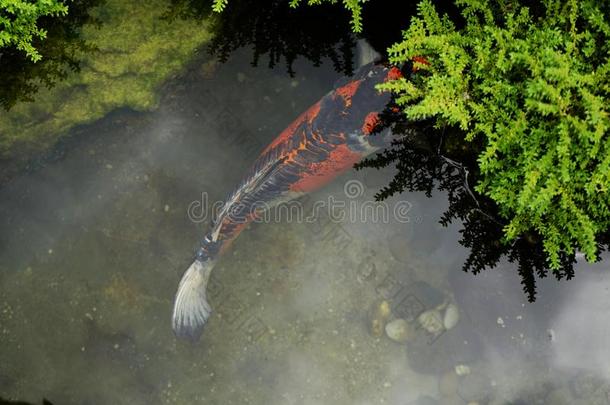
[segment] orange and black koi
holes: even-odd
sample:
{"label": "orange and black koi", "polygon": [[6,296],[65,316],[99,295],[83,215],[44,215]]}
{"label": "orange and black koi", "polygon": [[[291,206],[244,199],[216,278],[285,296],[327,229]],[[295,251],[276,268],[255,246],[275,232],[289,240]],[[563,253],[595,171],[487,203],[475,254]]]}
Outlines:
{"label": "orange and black koi", "polygon": [[344,172],[365,157],[387,145],[389,140],[389,133],[370,136],[380,124],[379,116],[389,103],[391,95],[374,89],[377,84],[400,77],[401,71],[394,67],[390,68],[380,65],[369,65],[359,71],[345,83],[338,83],[333,90],[303,113],[278,136],[262,153],[245,179],[229,198],[217,218],[212,230],[206,237],[198,254],[202,258],[222,252],[240,232],[260,211],[290,200],[320,187]]}
{"label": "orange and black koi", "polygon": [[391,100],[391,94],[379,91],[374,87],[380,83],[401,77],[400,68],[371,64],[358,70],[353,77],[339,82],[334,89],[303,113],[291,124],[263,151],[243,181],[226,201],[210,231],[206,236],[197,252],[195,261],[183,276],[174,304],[173,325],[176,334],[197,337],[201,332],[211,310],[206,298],[205,289],[209,275],[216,259],[252,220],[263,211],[283,202],[289,201],[324,185],[367,156],[390,144],[391,136],[389,129],[373,134],[383,127],[380,116]]}

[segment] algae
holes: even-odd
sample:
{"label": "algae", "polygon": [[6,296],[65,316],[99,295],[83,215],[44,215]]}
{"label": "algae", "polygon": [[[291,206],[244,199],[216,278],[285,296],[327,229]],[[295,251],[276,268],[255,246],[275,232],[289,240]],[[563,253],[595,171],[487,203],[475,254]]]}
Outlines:
{"label": "algae", "polygon": [[179,72],[197,50],[212,37],[207,22],[183,20],[168,21],[162,17],[169,4],[168,0],[155,0],[147,2],[108,0],[92,9],[91,14],[96,22],[85,24],[81,31],[82,39],[92,45],[93,51],[81,51],[81,69],[49,89],[41,88],[34,102],[16,104],[9,113],[0,114],[0,162],[12,169],[23,167],[30,160],[52,147],[75,126],[91,122],[118,108],[125,107],[138,111],[153,110],[158,104],[157,88],[166,80]]}

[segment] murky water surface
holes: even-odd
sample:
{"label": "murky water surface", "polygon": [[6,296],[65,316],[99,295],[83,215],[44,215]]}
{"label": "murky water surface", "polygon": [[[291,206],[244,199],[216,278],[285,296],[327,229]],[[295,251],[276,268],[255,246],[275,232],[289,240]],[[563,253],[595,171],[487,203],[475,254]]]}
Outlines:
{"label": "murky water surface", "polygon": [[[280,71],[249,67],[249,56],[241,52],[223,66],[203,56],[163,89],[161,106],[154,114],[117,111],[97,122],[74,130],[74,137],[62,147],[62,157],[31,174],[21,176],[0,190],[0,395],[38,402],[44,395],[55,404],[420,404],[610,404],[610,351],[607,337],[610,332],[610,279],[606,265],[578,266],[576,279],[569,282],[542,281],[537,304],[526,303],[513,263],[476,276],[459,271],[467,252],[458,245],[459,226],[444,228],[437,223],[446,205],[445,195],[404,194],[388,201],[376,215],[365,208],[389,172],[352,172],[301,202],[308,220],[282,217],[249,226],[216,267],[211,286],[211,302],[215,310],[200,342],[193,344],[175,339],[170,328],[171,305],[177,284],[209,222],[192,202],[221,200],[232,189],[259,151],[299,114],[330,89],[337,76],[329,67],[298,66],[294,80]],[[327,211],[311,213],[314,201],[344,201],[344,214],[329,218]]]}

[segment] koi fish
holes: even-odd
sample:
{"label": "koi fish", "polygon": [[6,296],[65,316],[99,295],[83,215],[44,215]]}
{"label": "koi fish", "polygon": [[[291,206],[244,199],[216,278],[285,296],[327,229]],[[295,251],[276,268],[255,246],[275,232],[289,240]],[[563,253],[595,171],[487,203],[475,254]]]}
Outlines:
{"label": "koi fish", "polygon": [[379,83],[401,77],[400,69],[379,64],[370,64],[361,68],[350,78],[339,81],[331,91],[302,114],[263,150],[242,182],[228,198],[196,253],[195,260],[185,272],[180,282],[173,307],[172,326],[176,336],[198,339],[212,311],[206,296],[206,287],[212,270],[218,259],[248,224],[268,209],[301,196],[326,184],[364,158],[390,144],[391,136],[389,129],[382,129],[380,133],[372,134],[381,128],[380,116],[390,101],[391,95],[387,92],[380,92],[374,87]]}

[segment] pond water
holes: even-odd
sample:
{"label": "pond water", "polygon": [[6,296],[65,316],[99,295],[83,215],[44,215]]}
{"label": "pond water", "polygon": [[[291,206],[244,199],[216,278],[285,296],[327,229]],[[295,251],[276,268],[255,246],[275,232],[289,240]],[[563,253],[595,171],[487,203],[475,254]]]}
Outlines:
{"label": "pond water", "polygon": [[[179,280],[209,222],[196,210],[199,202],[223,200],[261,150],[300,113],[331,89],[338,76],[327,63],[317,69],[305,63],[295,64],[296,77],[290,79],[283,69],[251,68],[249,52],[239,51],[224,65],[203,54],[160,90],[160,108],[150,113],[116,110],[97,122],[75,129],[58,150],[59,158],[30,173],[20,175],[0,190],[0,396],[39,403],[44,396],[54,404],[397,404],[610,404],[610,349],[606,343],[610,328],[610,278],[606,265],[577,265],[575,280],[559,283],[554,280],[540,282],[538,302],[529,304],[522,292],[515,264],[504,263],[498,268],[473,276],[460,270],[467,253],[459,244],[459,224],[444,228],[437,222],[447,205],[446,196],[405,193],[384,203],[390,218],[331,217],[318,211],[311,221],[282,218],[248,227],[215,268],[210,288],[214,313],[200,341],[192,343],[174,338],[170,324],[172,301]],[[301,202],[306,210],[316,201],[345,201],[347,209],[361,212],[392,171],[352,171]]]}

